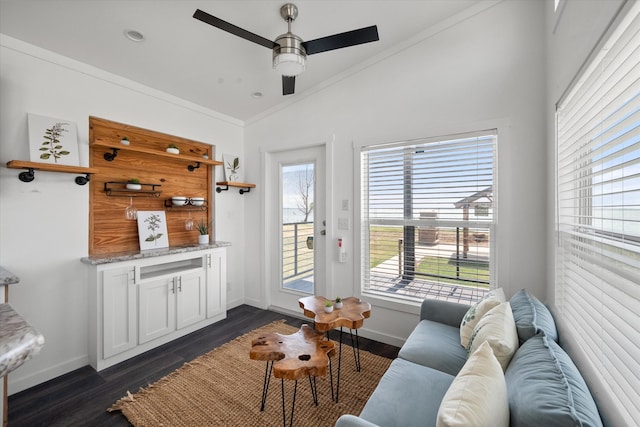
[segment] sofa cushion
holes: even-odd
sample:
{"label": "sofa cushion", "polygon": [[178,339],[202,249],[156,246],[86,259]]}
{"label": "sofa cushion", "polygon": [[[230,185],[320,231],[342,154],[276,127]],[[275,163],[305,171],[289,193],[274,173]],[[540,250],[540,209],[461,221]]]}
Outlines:
{"label": "sofa cushion", "polygon": [[558,344],[543,334],[528,339],[517,351],[505,373],[509,399],[511,427],[562,426],[579,426],[584,427],[603,426],[594,401],[583,378],[570,358]]}
{"label": "sofa cushion", "polygon": [[469,355],[473,354],[484,342],[488,342],[492,349],[495,356],[502,367],[503,371],[506,369],[513,355],[518,348],[518,337],[511,307],[509,302],[504,302],[493,308],[482,317],[474,329],[467,350]]}
{"label": "sofa cushion", "polygon": [[470,357],[452,383],[445,395],[440,405],[437,417],[437,427],[465,427],[469,426],[482,427],[500,427],[509,425],[509,411],[506,385],[503,370],[488,342],[484,341]]}
{"label": "sofa cushion", "polygon": [[360,415],[363,419],[383,427],[399,426],[408,427],[414,426],[429,427],[435,427],[439,404],[454,379],[454,376],[398,358],[393,361],[367,402]]}
{"label": "sofa cushion", "polygon": [[421,320],[414,329],[399,352],[398,357],[412,362],[438,370],[454,376],[456,375],[467,360],[467,351],[459,344],[460,337],[459,328],[428,320]]}
{"label": "sofa cushion", "polygon": [[487,293],[484,298],[470,307],[462,320],[459,331],[460,335],[460,342],[464,349],[468,347],[470,337],[476,324],[478,323],[481,317],[491,309],[506,300],[502,288],[497,288]]}
{"label": "sofa cushion", "polygon": [[554,319],[548,308],[533,295],[529,294],[524,288],[512,296],[510,301],[518,333],[520,344],[524,343],[528,339],[532,337],[540,332],[544,332],[549,338],[557,342],[558,340],[558,335]]}

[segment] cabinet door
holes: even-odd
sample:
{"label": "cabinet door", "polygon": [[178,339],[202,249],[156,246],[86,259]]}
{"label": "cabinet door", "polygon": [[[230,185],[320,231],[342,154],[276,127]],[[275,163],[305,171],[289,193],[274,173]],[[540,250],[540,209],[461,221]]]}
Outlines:
{"label": "cabinet door", "polygon": [[206,277],[204,269],[203,271],[182,275],[177,278],[178,282],[176,297],[176,302],[177,330],[205,319],[205,297],[206,293],[205,282]]}
{"label": "cabinet door", "polygon": [[138,286],[139,292],[139,343],[142,344],[165,335],[175,330],[175,294],[177,286],[177,280],[174,278],[160,278],[160,279],[145,281]]}
{"label": "cabinet door", "polygon": [[134,267],[130,266],[117,269],[104,270],[102,274],[103,344],[103,358],[105,359],[135,347],[137,343],[137,295],[135,282]]}
{"label": "cabinet door", "polygon": [[218,315],[226,311],[226,283],[227,279],[226,260],[226,248],[213,250],[208,256],[207,265],[207,318]]}

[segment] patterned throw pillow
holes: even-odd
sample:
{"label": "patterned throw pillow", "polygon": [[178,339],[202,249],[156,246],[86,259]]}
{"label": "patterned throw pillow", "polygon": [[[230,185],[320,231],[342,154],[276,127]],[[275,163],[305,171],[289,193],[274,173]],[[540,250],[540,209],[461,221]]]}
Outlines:
{"label": "patterned throw pillow", "polygon": [[512,357],[518,348],[519,344],[516,326],[510,304],[509,302],[504,302],[493,308],[482,317],[474,329],[467,350],[469,355],[473,354],[484,342],[488,342],[491,347],[496,358],[502,366],[503,372],[507,367]]}
{"label": "patterned throw pillow", "polygon": [[470,338],[476,325],[482,316],[490,310],[501,303],[506,301],[503,289],[501,288],[497,288],[487,293],[484,298],[469,308],[469,309],[463,318],[460,327],[460,334],[461,344],[465,349],[468,347]]}

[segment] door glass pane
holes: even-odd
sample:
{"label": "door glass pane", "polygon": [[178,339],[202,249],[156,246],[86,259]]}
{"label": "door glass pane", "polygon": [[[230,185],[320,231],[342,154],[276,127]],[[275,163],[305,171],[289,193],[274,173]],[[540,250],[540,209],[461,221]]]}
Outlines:
{"label": "door glass pane", "polygon": [[281,166],[282,222],[282,288],[292,290],[314,294],[314,253],[313,249],[314,229],[314,163],[309,163]]}

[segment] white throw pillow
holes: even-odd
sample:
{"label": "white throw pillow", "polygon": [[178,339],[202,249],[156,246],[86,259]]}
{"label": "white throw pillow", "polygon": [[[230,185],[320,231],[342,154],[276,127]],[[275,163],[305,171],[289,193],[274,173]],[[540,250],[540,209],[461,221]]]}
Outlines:
{"label": "white throw pillow", "polygon": [[483,316],[475,327],[469,342],[467,350],[469,354],[473,354],[485,341],[489,343],[496,358],[505,371],[512,357],[518,348],[519,344],[517,330],[510,303],[504,302],[493,308]]}
{"label": "white throw pillow", "polygon": [[454,380],[445,394],[439,408],[437,416],[437,427],[507,427],[509,423],[509,410],[506,383],[502,369],[489,344],[485,342],[471,355]]}
{"label": "white throw pillow", "polygon": [[484,298],[472,306],[467,312],[463,318],[460,327],[460,334],[461,344],[464,348],[468,347],[470,338],[476,325],[484,314],[501,303],[506,301],[503,289],[502,288],[498,288],[487,293]]}

